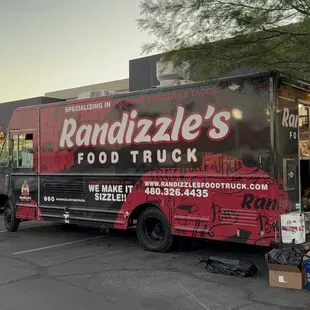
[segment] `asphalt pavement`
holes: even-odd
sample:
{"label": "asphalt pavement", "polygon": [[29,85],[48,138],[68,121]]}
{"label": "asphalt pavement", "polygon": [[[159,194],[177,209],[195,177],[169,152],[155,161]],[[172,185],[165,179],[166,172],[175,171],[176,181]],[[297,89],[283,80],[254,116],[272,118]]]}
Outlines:
{"label": "asphalt pavement", "polygon": [[[103,235],[97,230],[32,222],[22,223],[18,232],[14,233],[5,232],[2,215],[0,215],[0,310],[22,310],[26,309],[39,310],[71,309],[80,310],[104,309],[109,310],[158,310],[162,309],[195,310],[223,309],[227,310],[294,309],[310,309],[310,292],[305,290],[282,289],[269,287],[267,269],[264,259],[265,249],[218,242],[210,242],[191,249],[182,242],[170,253],[160,254],[143,251],[138,243],[134,232],[112,232],[108,235]],[[249,259],[258,265],[259,271],[255,277],[245,278],[211,274],[204,269],[204,264],[199,264],[199,258],[211,255],[237,256]]]}

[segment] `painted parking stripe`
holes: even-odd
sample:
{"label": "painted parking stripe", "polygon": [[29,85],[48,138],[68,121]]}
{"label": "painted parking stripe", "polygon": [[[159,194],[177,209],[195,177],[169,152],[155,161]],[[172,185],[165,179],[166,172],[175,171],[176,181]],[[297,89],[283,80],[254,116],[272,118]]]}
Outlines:
{"label": "painted parking stripe", "polygon": [[45,250],[68,245],[71,245],[87,241],[97,239],[104,237],[103,235],[99,235],[101,236],[92,237],[69,242],[52,245],[43,247],[26,250],[13,253],[13,255],[17,255],[21,254],[30,253],[32,252]]}
{"label": "painted parking stripe", "polygon": [[208,306],[199,299],[188,289],[182,284],[178,281],[176,281],[177,284],[181,289],[188,297],[202,308],[206,310],[212,310]]}
{"label": "painted parking stripe", "polygon": [[[42,224],[33,225],[24,227],[20,227],[18,230],[18,231],[20,230],[24,230],[37,227],[45,227],[54,225],[52,224],[44,224],[40,223]],[[1,230],[0,233],[2,233],[9,232],[7,230]]]}

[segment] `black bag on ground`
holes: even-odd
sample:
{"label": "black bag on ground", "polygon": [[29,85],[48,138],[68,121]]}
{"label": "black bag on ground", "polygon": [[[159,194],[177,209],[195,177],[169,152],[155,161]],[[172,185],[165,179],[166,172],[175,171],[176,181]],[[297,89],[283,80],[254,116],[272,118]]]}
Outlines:
{"label": "black bag on ground", "polygon": [[272,251],[271,252],[268,256],[268,263],[275,264],[285,265],[294,266],[300,266],[301,263],[303,259],[304,253],[299,249],[297,247],[295,243],[295,238],[292,242],[291,246],[289,248],[281,249],[276,249]]}
{"label": "black bag on ground", "polygon": [[200,262],[206,262],[206,268],[210,273],[228,275],[232,276],[245,277],[251,277],[255,275],[258,271],[258,267],[250,261],[239,259],[233,258],[229,258],[212,256],[207,259],[200,259]]}

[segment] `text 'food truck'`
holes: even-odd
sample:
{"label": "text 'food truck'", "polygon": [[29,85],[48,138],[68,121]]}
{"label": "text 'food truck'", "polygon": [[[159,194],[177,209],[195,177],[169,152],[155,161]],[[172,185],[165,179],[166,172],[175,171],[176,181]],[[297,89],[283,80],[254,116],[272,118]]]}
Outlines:
{"label": "text 'food truck'", "polygon": [[10,122],[1,156],[1,205],[4,209],[4,219],[7,230],[16,232],[21,221],[38,220],[103,228],[127,229],[135,226],[140,243],[147,250],[165,252],[171,247],[174,236],[179,236],[237,242],[265,246],[289,243],[294,239],[299,244],[305,244],[309,235],[310,162],[309,149],[309,113],[310,99],[309,84],[302,82],[290,83],[279,73],[268,72],[171,87],[156,88],[143,91],[20,108],[16,109]]}

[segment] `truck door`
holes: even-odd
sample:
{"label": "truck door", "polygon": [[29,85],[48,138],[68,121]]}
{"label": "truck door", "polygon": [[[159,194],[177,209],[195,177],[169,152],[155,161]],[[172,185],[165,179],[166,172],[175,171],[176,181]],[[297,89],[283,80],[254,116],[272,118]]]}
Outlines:
{"label": "truck door", "polygon": [[34,143],[36,135],[36,130],[25,130],[21,131],[9,131],[10,142],[14,145],[10,148],[10,156],[11,178],[13,194],[16,206],[18,207],[17,216],[23,219],[36,219],[36,210],[38,198],[38,187],[37,168],[37,164],[34,159],[37,152],[37,143]]}
{"label": "truck door", "polygon": [[[10,172],[9,161],[9,141],[8,136],[6,136],[5,141],[1,150],[0,159],[0,194],[3,194],[7,196],[9,195],[9,188],[10,190],[9,181]],[[4,205],[2,204],[4,203],[2,200],[0,207],[1,209]]]}

